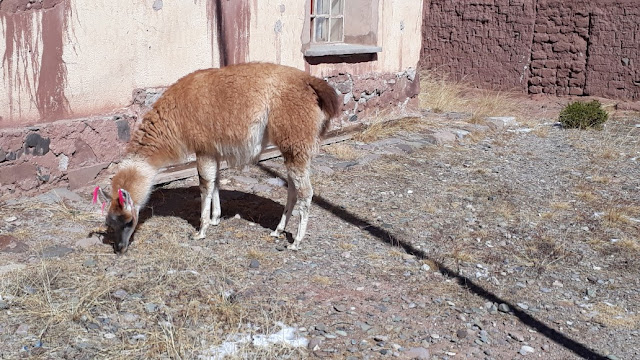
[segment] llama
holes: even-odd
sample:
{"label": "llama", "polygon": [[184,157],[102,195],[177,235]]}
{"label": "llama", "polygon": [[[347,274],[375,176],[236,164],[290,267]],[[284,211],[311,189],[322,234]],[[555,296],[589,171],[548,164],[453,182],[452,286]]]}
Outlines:
{"label": "llama", "polygon": [[147,113],[133,134],[127,148],[127,154],[111,181],[111,196],[106,196],[98,187],[94,192],[94,201],[100,193],[109,202],[106,224],[115,237],[114,252],[121,253],[126,251],[137,224],[140,210],[148,201],[155,175],[163,168],[177,163],[195,152],[201,198],[200,230],[193,234],[194,239],[204,239],[209,225],[219,225],[221,213],[219,193],[219,172],[221,160],[237,167],[257,161],[262,150],[270,143],[275,144],[282,154],[287,171],[288,182],[287,200],[281,219],[271,236],[280,237],[290,219],[294,206],[298,206],[300,219],[296,235],[289,249],[298,250],[306,231],[313,192],[310,180],[310,161],[331,120],[340,113],[340,104],[335,90],[325,81],[294,68],[268,63],[246,63],[215,69],[199,70],[185,76],[170,86]]}

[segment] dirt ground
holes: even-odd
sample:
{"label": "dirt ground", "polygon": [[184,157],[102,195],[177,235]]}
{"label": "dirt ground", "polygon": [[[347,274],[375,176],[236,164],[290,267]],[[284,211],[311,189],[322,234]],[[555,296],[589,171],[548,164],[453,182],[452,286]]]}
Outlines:
{"label": "dirt ground", "polygon": [[[526,117],[509,126],[479,123],[464,113],[425,113],[421,118],[405,119],[379,126],[348,141],[323,147],[313,163],[314,199],[306,238],[300,251],[292,252],[268,236],[279,220],[286,197],[281,158],[241,170],[224,170],[222,192],[223,222],[209,229],[207,239],[196,241],[189,239],[199,220],[199,192],[195,178],[160,186],[153,194],[128,253],[119,257],[91,231],[102,223],[101,209],[90,206],[90,192],[72,193],[62,189],[34,197],[8,200],[0,206],[0,358],[86,359],[151,358],[212,359],[230,358],[429,359],[640,359],[640,165],[640,115],[615,113],[603,130],[568,130],[554,124],[562,100],[521,100]],[[296,230],[295,216],[287,230]]]}

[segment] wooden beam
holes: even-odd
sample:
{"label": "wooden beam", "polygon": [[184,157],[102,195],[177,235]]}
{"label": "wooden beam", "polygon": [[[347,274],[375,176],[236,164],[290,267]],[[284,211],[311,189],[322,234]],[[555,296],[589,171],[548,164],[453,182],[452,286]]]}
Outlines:
{"label": "wooden beam", "polygon": [[[174,181],[188,178],[193,176],[197,176],[196,161],[190,161],[185,163],[169,167],[160,172],[156,177],[154,181],[154,185],[165,184]],[[259,157],[259,162],[279,157],[281,153],[275,146],[271,145],[264,150]],[[328,137],[321,141],[321,146],[323,146],[345,141],[352,138],[353,134],[346,134],[342,135]],[[229,168],[226,162],[221,162],[221,171]]]}

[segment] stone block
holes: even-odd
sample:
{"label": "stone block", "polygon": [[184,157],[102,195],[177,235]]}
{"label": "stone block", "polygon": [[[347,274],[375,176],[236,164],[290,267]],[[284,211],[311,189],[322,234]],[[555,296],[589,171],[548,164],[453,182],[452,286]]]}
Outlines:
{"label": "stone block", "polygon": [[69,171],[67,175],[69,183],[69,188],[72,190],[89,185],[93,182],[101,171],[108,167],[110,163],[107,162],[72,170]]}

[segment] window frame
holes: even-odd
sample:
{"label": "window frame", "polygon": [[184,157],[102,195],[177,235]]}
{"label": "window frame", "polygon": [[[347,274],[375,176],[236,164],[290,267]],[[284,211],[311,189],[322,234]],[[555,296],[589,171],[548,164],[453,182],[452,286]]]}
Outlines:
{"label": "window frame", "polygon": [[[328,27],[327,41],[316,41],[315,19],[320,18],[331,18],[331,3],[329,2],[329,14],[317,14],[315,10],[318,0],[306,0],[305,11],[306,9],[302,52],[307,61],[314,63],[328,61],[336,61],[335,58],[348,58],[353,57],[359,61],[368,61],[377,59],[377,53],[382,52],[382,47],[378,46],[376,40],[371,44],[347,41],[347,23],[349,11],[348,10],[351,0],[341,0],[342,9],[341,14],[333,15],[333,18],[342,18],[342,24],[341,41],[330,41],[330,28]],[[380,5],[378,0],[370,0],[375,4],[375,9]],[[377,25],[377,16],[375,20]],[[374,30],[374,34],[378,32]]]}
{"label": "window frame", "polygon": [[[344,14],[345,4],[346,0],[339,0],[339,2],[341,9],[334,15],[332,0],[311,0],[311,12],[310,16],[311,32],[311,44],[337,44],[344,43],[345,33],[345,18]],[[318,40],[317,22],[316,19],[324,19],[327,23],[327,32],[326,36],[327,40]],[[332,37],[332,29],[333,21],[339,18],[342,22],[342,28],[340,32],[339,40],[334,40]],[[328,6],[328,13],[317,13],[316,5],[321,1],[326,1]]]}

